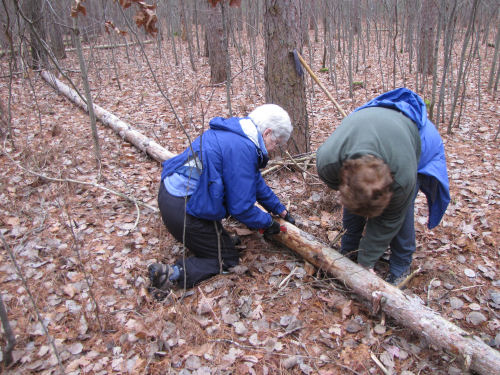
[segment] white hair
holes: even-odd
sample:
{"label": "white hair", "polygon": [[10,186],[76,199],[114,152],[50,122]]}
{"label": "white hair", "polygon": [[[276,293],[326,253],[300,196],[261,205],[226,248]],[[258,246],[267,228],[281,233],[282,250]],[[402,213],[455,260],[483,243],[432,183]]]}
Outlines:
{"label": "white hair", "polygon": [[287,143],[293,129],[289,115],[283,108],[275,104],[264,104],[254,109],[248,116],[256,125],[260,133],[262,133],[267,129],[271,129],[274,135],[280,143]]}

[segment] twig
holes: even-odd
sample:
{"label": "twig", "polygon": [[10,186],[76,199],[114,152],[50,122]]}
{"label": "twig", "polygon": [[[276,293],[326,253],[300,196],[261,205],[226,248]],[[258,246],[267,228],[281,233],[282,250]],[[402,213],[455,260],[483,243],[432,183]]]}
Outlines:
{"label": "twig", "polygon": [[11,260],[13,264],[16,269],[16,271],[22,282],[23,286],[27,292],[36,314],[38,320],[41,325],[45,335],[47,337],[56,357],[61,374],[65,373],[62,364],[62,362],[52,336],[49,333],[37,306],[37,305],[25,278],[17,262],[14,254],[11,248],[6,241],[3,235],[2,231],[0,231],[0,236],[4,246],[8,253]]}
{"label": "twig", "polygon": [[46,180],[56,182],[72,183],[79,184],[87,186],[91,186],[100,189],[118,196],[136,204],[147,208],[155,212],[160,212],[157,208],[147,204],[135,198],[96,183],[66,178],[60,178],[50,177],[46,175],[36,172],[26,168],[12,158],[9,154],[4,147],[4,154],[15,164],[21,169],[26,172]]}
{"label": "twig", "polygon": [[432,278],[430,282],[429,282],[427,294],[427,306],[429,306],[430,300],[430,293],[432,288],[432,284],[435,279],[436,281],[436,278]]}
{"label": "twig", "polygon": [[65,206],[65,211],[68,218],[68,226],[72,235],[74,242],[73,248],[78,260],[86,282],[89,292],[89,294],[95,306],[95,311],[96,319],[98,323],[101,334],[103,331],[103,327],[100,318],[100,311],[99,306],[92,289],[89,276],[86,270],[80,255],[79,246],[78,240],[73,228],[72,219],[69,212]]}
{"label": "twig", "polygon": [[[219,324],[221,323],[215,312],[210,304],[209,303],[209,307],[214,317],[217,321],[218,325]],[[208,299],[204,294],[200,287],[198,287],[198,289],[201,294],[203,298],[208,300]]]}
{"label": "twig", "polygon": [[389,372],[376,356],[371,351],[370,356],[372,359],[379,367],[385,375],[391,375],[391,372]]}
{"label": "twig", "polygon": [[289,157],[293,164],[294,165],[298,168],[301,172],[309,174],[313,176],[313,175],[306,170],[299,166],[297,162],[295,160],[290,154],[288,151],[285,151],[287,156]]}
{"label": "twig", "polygon": [[281,167],[283,166],[281,165],[275,165],[261,172],[262,177],[263,176],[275,170],[280,168]]}
{"label": "twig", "polygon": [[415,270],[409,275],[400,283],[397,286],[397,288],[401,289],[407,285],[421,270],[421,267],[419,267]]}
{"label": "twig", "polygon": [[461,291],[471,289],[473,288],[485,286],[485,284],[477,284],[475,285],[464,287],[459,288],[451,290],[449,291],[452,292]]}
{"label": "twig", "polygon": [[291,271],[289,275],[282,280],[279,285],[278,288],[281,288],[294,274],[297,268],[297,266],[296,265],[292,271]]}

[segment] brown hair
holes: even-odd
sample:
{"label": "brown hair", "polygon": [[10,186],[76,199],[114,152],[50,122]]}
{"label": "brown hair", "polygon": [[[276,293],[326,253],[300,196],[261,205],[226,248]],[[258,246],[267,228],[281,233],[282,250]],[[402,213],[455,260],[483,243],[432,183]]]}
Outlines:
{"label": "brown hair", "polygon": [[341,183],[339,189],[341,202],[348,210],[354,214],[370,218],[379,216],[387,206],[392,196],[392,187],[393,180],[390,169],[384,161],[371,155],[365,155],[356,159],[350,159],[344,162],[340,172]]}

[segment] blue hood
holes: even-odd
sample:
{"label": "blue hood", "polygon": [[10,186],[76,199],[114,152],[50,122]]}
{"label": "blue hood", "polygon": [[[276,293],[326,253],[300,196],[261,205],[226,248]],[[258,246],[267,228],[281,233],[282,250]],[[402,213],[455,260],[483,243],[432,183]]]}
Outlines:
{"label": "blue hood", "polygon": [[[232,118],[226,119],[222,117],[213,117],[209,123],[209,127],[214,130],[218,130],[229,131],[237,134],[243,137],[248,138],[255,144],[257,141],[258,145],[256,144],[259,163],[259,169],[265,168],[269,160],[268,153],[262,136],[255,125],[251,119],[247,117],[243,118]],[[249,120],[255,127],[255,133],[254,137],[249,136],[249,134],[245,133],[240,123],[240,120]]]}
{"label": "blue hood", "polygon": [[450,200],[449,186],[444,147],[441,137],[435,126],[427,117],[427,113],[425,104],[421,97],[409,89],[403,88],[399,88],[378,96],[362,106],[356,109],[355,111],[370,107],[383,107],[399,111],[416,123],[419,130],[421,141],[421,153],[418,168],[418,173],[422,175],[420,189],[426,195],[429,209],[429,213],[428,228],[431,229],[438,225],[442,218],[446,210]]}

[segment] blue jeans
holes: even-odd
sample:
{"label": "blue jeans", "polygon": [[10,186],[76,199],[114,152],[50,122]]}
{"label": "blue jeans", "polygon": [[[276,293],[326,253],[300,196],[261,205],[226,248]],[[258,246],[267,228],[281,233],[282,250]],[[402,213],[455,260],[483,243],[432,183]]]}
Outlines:
{"label": "blue jeans", "polygon": [[[414,204],[416,196],[418,192],[419,183],[417,177],[417,183],[413,199],[405,214],[405,218],[401,228],[397,234],[390,243],[391,254],[390,257],[390,266],[389,271],[397,277],[409,268],[412,262],[412,256],[416,249],[414,221]],[[366,218],[353,214],[344,208],[343,215],[343,227],[346,231],[341,240],[341,254],[347,254],[358,250],[360,242],[366,222]]]}

